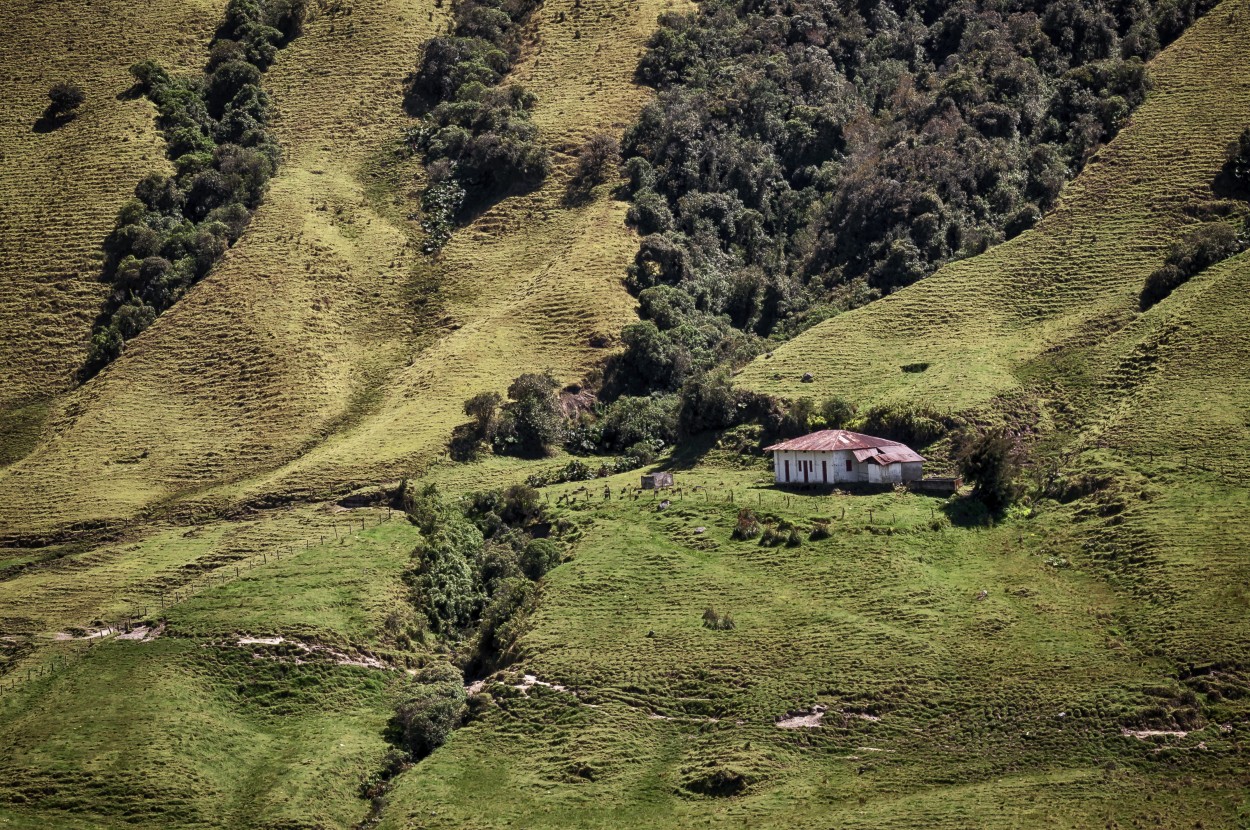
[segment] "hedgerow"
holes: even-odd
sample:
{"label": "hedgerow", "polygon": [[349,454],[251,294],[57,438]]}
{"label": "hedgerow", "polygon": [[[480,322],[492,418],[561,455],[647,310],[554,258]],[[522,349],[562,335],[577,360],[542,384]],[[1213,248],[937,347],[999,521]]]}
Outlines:
{"label": "hedgerow", "polygon": [[307,0],[232,0],[211,44],[209,59],[201,75],[174,77],[158,64],[148,60],[130,67],[137,91],[147,96],[158,109],[157,123],[166,142],[166,154],[175,166],[173,176],[152,172],[136,186],[134,197],[120,209],[114,228],[104,244],[106,257],[102,278],[114,287],[95,325],[87,359],[80,371],[82,381],[95,375],[122,352],[126,341],[138,335],[203,277],[242,234],[281,158],[280,148],[267,128],[272,106],[259,82],[279,51],[302,32]]}

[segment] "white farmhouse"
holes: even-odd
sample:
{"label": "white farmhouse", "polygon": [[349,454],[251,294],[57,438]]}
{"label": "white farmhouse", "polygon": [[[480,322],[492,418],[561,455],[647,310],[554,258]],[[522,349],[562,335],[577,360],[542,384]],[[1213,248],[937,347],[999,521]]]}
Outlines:
{"label": "white farmhouse", "polygon": [[824,430],[767,447],[774,455],[775,480],[779,484],[817,485],[858,482],[869,483],[900,483],[918,480],[922,477],[923,457],[901,443],[844,430]]}

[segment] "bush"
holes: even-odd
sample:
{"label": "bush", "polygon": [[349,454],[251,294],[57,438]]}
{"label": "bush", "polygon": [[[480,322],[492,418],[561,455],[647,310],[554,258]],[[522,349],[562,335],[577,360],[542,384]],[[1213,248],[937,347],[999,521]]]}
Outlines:
{"label": "bush", "polygon": [[76,110],[85,100],[85,93],[81,87],[74,83],[62,81],[52,85],[47,94],[50,102],[45,112],[46,117],[53,118],[71,113]]}
{"label": "bush", "polygon": [[400,734],[404,748],[416,759],[424,758],[444,743],[453,730],[459,726],[467,710],[467,696],[464,688],[462,675],[453,668],[445,665],[439,668],[427,668],[418,675],[413,684],[404,689],[392,722]]}
{"label": "bush", "polygon": [[560,548],[556,543],[548,539],[539,538],[528,541],[520,557],[520,565],[526,576],[535,581],[542,579],[546,574],[561,563],[562,555]]}
{"label": "bush", "polygon": [[1233,195],[1245,198],[1250,198],[1250,128],[1247,128],[1229,148],[1224,173],[1228,177]]}
{"label": "bush", "polygon": [[605,183],[615,174],[620,161],[620,144],[615,136],[604,132],[593,136],[582,145],[578,153],[578,162],[568,186],[567,195],[571,200],[584,199],[595,186]]}
{"label": "bush", "polygon": [[761,526],[756,517],[753,511],[748,508],[744,508],[739,511],[736,525],[731,538],[744,541],[755,538],[761,535],[762,531]]}
{"label": "bush", "polygon": [[914,448],[922,447],[932,443],[943,436],[954,423],[950,417],[924,408],[904,405],[884,405],[871,408],[855,425],[858,431],[900,442]]}
{"label": "bush", "polygon": [[723,614],[718,613],[714,608],[708,607],[704,612],[702,616],[702,621],[703,627],[718,631],[729,630],[733,630],[736,626],[731,614],[727,613]]}
{"label": "bush", "polygon": [[1189,232],[1171,248],[1164,265],[1148,276],[1142,290],[1139,300],[1140,310],[1145,311],[1164,299],[1195,275],[1244,248],[1244,243],[1230,226],[1221,222],[1212,222],[1198,226]]}

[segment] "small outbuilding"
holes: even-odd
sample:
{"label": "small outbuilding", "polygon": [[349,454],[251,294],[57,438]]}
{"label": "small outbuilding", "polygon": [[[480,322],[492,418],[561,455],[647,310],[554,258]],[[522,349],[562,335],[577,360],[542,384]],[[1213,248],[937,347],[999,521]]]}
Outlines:
{"label": "small outbuilding", "polygon": [[864,483],[881,484],[914,482],[922,478],[924,458],[905,445],[897,442],[845,430],[824,430],[773,445],[765,449],[773,453],[775,477],[777,484],[800,485],[832,485],[842,483]]}
{"label": "small outbuilding", "polygon": [[641,476],[641,489],[648,490],[670,488],[674,487],[674,478],[672,472],[656,472]]}

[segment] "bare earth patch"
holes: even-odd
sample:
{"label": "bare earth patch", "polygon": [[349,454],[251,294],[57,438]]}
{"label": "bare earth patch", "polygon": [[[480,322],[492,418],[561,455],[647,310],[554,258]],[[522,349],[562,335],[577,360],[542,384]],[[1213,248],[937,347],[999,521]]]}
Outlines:
{"label": "bare earth patch", "polygon": [[[238,638],[237,644],[241,646],[256,645],[264,645],[273,646],[288,643],[303,654],[328,658],[337,665],[352,666],[388,671],[394,671],[394,667],[377,658],[365,655],[350,655],[327,646],[290,640],[280,636],[274,637],[251,637],[243,636]],[[289,658],[254,651],[251,656],[255,659],[266,659],[282,662]],[[297,665],[308,662],[296,655],[291,660]]]}

